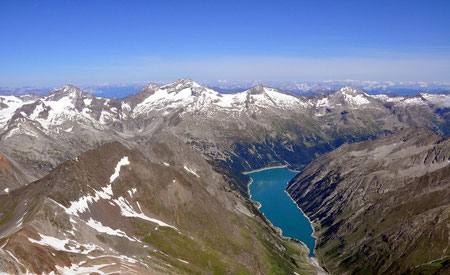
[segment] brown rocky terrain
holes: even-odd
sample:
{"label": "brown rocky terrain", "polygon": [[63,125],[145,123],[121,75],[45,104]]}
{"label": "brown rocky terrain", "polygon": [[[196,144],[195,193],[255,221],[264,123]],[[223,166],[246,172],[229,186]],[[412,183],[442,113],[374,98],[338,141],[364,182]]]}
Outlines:
{"label": "brown rocky terrain", "polygon": [[287,190],[290,195],[313,222],[318,238],[316,252],[324,267],[332,273],[377,274],[430,273],[449,274],[450,268],[450,139],[439,136],[426,129],[411,128],[373,141],[344,145],[330,153],[319,158],[306,167],[304,171],[289,183]]}
{"label": "brown rocky terrain", "polygon": [[149,160],[140,151],[128,148],[117,142],[107,144],[64,163],[42,179],[0,196],[0,272],[19,274],[27,272],[37,273],[94,272],[113,272],[143,274],[217,273],[261,274],[274,273],[310,273],[317,269],[308,261],[306,248],[298,243],[282,239],[258,212],[251,202],[229,188],[221,174],[216,173],[210,165],[198,152],[194,151],[172,136],[161,136],[148,149],[147,154],[158,161]]}
{"label": "brown rocky terrain", "polygon": [[21,186],[25,185],[30,182],[22,173],[20,169],[9,161],[6,156],[0,153],[0,194],[9,192],[14,189],[18,188]]}

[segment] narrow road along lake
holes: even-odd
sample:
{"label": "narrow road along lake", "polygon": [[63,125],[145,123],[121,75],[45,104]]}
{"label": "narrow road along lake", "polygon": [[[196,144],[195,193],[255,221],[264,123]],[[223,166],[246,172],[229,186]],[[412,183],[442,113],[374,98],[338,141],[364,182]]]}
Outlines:
{"label": "narrow road along lake", "polygon": [[299,173],[293,172],[285,168],[271,168],[264,170],[246,174],[254,180],[249,187],[252,200],[258,201],[262,205],[260,211],[270,220],[272,224],[282,229],[283,236],[294,238],[299,240],[306,244],[310,251],[310,257],[314,256],[313,252],[315,244],[315,239],[310,235],[314,232],[309,221],[297,207],[297,205],[293,202],[285,191],[287,184],[292,178]]}

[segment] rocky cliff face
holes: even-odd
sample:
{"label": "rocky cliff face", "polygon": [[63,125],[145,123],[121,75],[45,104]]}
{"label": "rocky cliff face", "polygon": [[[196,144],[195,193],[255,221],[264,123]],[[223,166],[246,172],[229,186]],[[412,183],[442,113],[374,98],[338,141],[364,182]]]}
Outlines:
{"label": "rocky cliff face", "polygon": [[425,129],[412,128],[372,141],[344,145],[313,162],[289,184],[287,190],[290,195],[314,223],[318,239],[316,251],[325,267],[333,273],[386,274],[420,271],[433,271],[448,272],[450,267],[448,261],[450,254],[449,246],[450,226],[450,139],[438,136]]}

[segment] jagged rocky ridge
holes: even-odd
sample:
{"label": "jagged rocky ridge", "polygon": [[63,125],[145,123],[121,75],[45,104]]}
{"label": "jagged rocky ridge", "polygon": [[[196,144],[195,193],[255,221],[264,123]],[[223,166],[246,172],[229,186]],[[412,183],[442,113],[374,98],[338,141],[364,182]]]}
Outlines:
{"label": "jagged rocky ridge", "polygon": [[[151,136],[162,131],[175,135],[218,165],[239,172],[274,165],[285,164],[293,168],[300,169],[318,156],[330,151],[344,143],[372,139],[409,126],[422,126],[444,135],[450,134],[449,95],[421,94],[415,97],[392,97],[381,95],[371,96],[349,87],[345,87],[327,96],[302,97],[261,86],[237,94],[222,94],[187,79],[182,79],[167,85],[148,84],[140,93],[121,99],[110,99],[93,96],[69,85],[54,91],[50,95],[42,97],[32,96],[0,96],[0,151],[23,171],[26,178],[37,179],[47,174],[59,164],[109,141],[118,141],[132,146],[143,147],[151,141]],[[234,186],[245,193],[247,186]]]}
{"label": "jagged rocky ridge", "polygon": [[426,129],[411,128],[376,140],[342,146],[314,161],[289,183],[287,191],[299,206],[313,222],[317,237],[316,253],[324,267],[333,274],[351,273],[359,274],[447,274],[450,270],[450,252],[449,248],[450,224],[450,139],[439,136]]}
{"label": "jagged rocky ridge", "polygon": [[221,174],[216,173],[202,156],[171,135],[160,135],[147,149],[147,154],[158,161],[151,161],[138,150],[128,148],[118,142],[108,143],[64,163],[42,179],[0,196],[0,272],[15,274],[69,273],[82,274],[90,273],[159,274],[225,273],[264,274],[272,272],[314,272],[317,268],[309,263],[304,245],[283,239],[268,224],[249,201],[228,187]]}

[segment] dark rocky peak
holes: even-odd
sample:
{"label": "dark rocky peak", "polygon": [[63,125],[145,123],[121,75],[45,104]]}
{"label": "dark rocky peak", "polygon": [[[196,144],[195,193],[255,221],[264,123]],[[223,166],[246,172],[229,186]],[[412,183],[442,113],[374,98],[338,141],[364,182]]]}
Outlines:
{"label": "dark rocky peak", "polygon": [[265,93],[265,86],[261,85],[258,85],[248,90],[247,93],[245,104],[248,109],[255,101],[255,99],[251,96],[260,95],[264,95]]}
{"label": "dark rocky peak", "polygon": [[264,94],[265,93],[265,89],[266,87],[262,85],[259,85],[254,87],[249,90],[248,89],[248,93],[249,95],[253,95]]}

